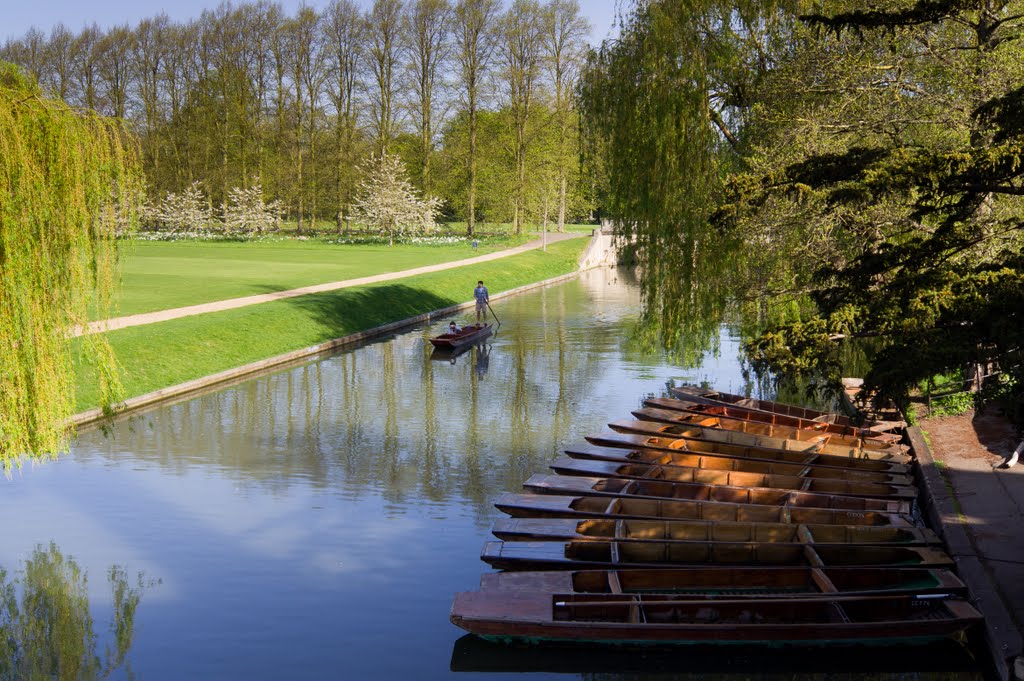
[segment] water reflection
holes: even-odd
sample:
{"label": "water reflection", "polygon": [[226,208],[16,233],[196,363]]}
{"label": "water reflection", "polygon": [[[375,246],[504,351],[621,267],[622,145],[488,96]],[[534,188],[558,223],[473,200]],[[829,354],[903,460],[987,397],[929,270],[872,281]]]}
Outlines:
{"label": "water reflection", "polygon": [[127,656],[133,642],[135,614],[144,588],[142,574],[131,582],[124,568],[114,565],[106,573],[112,602],[112,614],[107,643],[101,656],[87,589],[87,575],[72,556],[64,556],[56,544],[50,543],[48,547],[37,546],[22,567],[19,577],[9,581],[5,570],[0,571],[0,679],[22,680],[31,679],[49,679],[84,681],[109,678],[114,672],[123,669],[131,677]]}

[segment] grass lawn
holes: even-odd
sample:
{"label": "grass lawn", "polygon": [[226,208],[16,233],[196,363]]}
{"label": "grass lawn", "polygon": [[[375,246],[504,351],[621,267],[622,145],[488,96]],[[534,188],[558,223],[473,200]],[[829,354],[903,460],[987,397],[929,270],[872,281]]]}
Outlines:
{"label": "grass lawn", "polygon": [[119,316],[180,307],[213,301],[286,290],[304,286],[361,277],[473,257],[517,245],[506,240],[482,241],[475,250],[469,243],[376,245],[332,244],[318,238],[306,241],[290,240],[259,242],[179,241],[175,242],[137,241],[125,244],[120,267],[121,283],[115,295],[114,315]]}
{"label": "grass lawn", "polygon": [[[546,252],[536,250],[485,263],[378,284],[318,294],[109,332],[108,337],[122,365],[126,397],[135,396],[398,320],[470,300],[476,279],[485,280],[492,294],[575,271],[579,255],[589,240],[573,239],[549,245]],[[82,361],[76,351],[77,401],[78,412],[100,405],[94,370]],[[209,260],[208,266],[217,267],[217,260]]]}

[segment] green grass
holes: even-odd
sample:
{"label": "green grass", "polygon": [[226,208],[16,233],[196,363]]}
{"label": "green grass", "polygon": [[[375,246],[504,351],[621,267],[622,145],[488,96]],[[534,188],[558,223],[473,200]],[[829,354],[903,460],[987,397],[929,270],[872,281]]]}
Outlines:
{"label": "green grass", "polygon": [[438,245],[402,244],[391,247],[384,245],[331,244],[319,239],[306,241],[286,240],[267,242],[223,242],[201,241],[159,242],[139,241],[126,245],[120,267],[121,284],[115,295],[115,315],[127,315],[291,289],[316,284],[350,279],[473,257],[516,245],[504,240],[482,241],[476,250],[468,243]]}
{"label": "green grass", "polygon": [[[471,300],[476,279],[485,280],[492,294],[573,271],[587,240],[575,239],[550,245],[545,253],[537,250],[486,263],[384,283],[312,295],[109,332],[108,337],[122,365],[126,396],[136,396],[405,318]],[[100,405],[96,375],[76,351],[77,401],[78,412]]]}

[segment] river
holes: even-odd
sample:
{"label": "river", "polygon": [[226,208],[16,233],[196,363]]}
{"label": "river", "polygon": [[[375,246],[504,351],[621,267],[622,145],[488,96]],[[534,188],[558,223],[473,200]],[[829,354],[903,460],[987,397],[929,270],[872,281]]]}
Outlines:
{"label": "river", "polygon": [[[639,290],[627,272],[598,269],[569,282],[495,303],[502,325],[487,345],[452,359],[432,359],[427,338],[441,331],[442,320],[305,365],[255,379],[80,435],[68,455],[26,467],[2,483],[0,565],[6,572],[6,603],[17,602],[19,656],[82,664],[69,678],[208,679],[382,679],[509,678],[510,673],[533,672],[529,678],[831,678],[840,670],[850,678],[982,678],[957,646],[883,655],[811,655],[690,650],[674,654],[574,653],[509,649],[468,639],[447,620],[453,593],[474,588],[487,566],[477,558],[497,513],[492,501],[546,466],[564,448],[641,405],[644,396],[664,394],[667,382],[707,381],[724,390],[743,391],[738,340],[723,326],[718,347],[696,370],[674,368],[664,355],[633,350],[626,339],[639,311]],[[30,634],[33,625],[47,627],[46,641]]]}

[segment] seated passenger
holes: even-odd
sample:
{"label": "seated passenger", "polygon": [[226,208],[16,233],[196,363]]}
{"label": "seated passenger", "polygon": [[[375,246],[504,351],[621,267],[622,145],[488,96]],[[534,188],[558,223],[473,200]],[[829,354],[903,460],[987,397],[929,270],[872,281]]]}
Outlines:
{"label": "seated passenger", "polygon": [[463,330],[457,324],[453,321],[449,323],[448,332],[450,334],[458,334]]}

